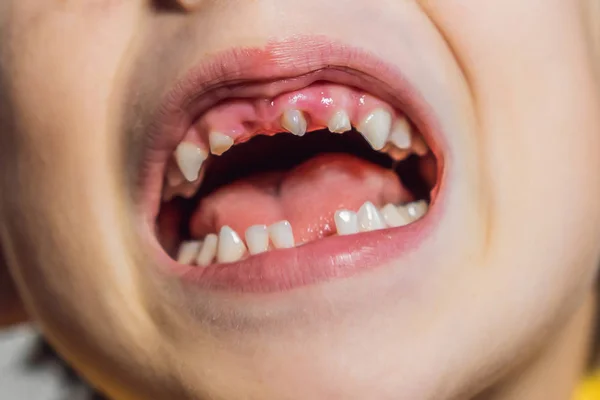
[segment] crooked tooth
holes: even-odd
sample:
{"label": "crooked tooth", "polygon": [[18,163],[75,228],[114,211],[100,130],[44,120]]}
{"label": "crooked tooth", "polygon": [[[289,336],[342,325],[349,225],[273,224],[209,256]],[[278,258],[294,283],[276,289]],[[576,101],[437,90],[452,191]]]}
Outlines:
{"label": "crooked tooth", "polygon": [[411,128],[409,123],[407,119],[403,117],[399,117],[395,122],[392,128],[391,135],[390,133],[389,141],[394,144],[397,148],[406,150],[411,148]]}
{"label": "crooked tooth", "polygon": [[382,208],[381,213],[386,224],[391,227],[399,227],[404,226],[409,224],[413,221],[408,214],[404,209],[401,209],[396,206],[392,204],[388,204]]}
{"label": "crooked tooth", "polygon": [[390,113],[383,109],[376,109],[369,114],[368,114],[358,127],[358,131],[362,134],[372,147],[375,150],[381,150],[385,145],[389,136],[392,122],[392,117]]}
{"label": "crooked tooth", "polygon": [[269,226],[268,230],[270,238],[275,248],[279,249],[292,248],[295,246],[295,242],[291,225],[289,222],[284,220],[273,224]]}
{"label": "crooked tooth", "polygon": [[243,241],[235,231],[228,226],[223,226],[220,231],[219,236],[217,254],[217,261],[220,263],[225,263],[239,261],[244,255],[246,251],[246,247]]}
{"label": "crooked tooth", "polygon": [[343,110],[339,110],[331,117],[328,123],[328,130],[333,133],[343,133],[348,131],[352,129],[350,119],[348,114]]}
{"label": "crooked tooth", "polygon": [[428,205],[426,201],[421,200],[419,201],[410,203],[405,205],[404,207],[412,220],[413,221],[418,220],[426,214],[428,209]]}
{"label": "crooked tooth", "polygon": [[180,245],[177,257],[177,262],[181,264],[191,264],[196,258],[200,250],[201,246],[201,241],[186,241]]}
{"label": "crooked tooth", "polygon": [[266,225],[255,225],[250,227],[246,230],[245,235],[246,243],[248,247],[249,253],[253,255],[265,252],[268,250],[269,242],[269,235],[268,230]]}
{"label": "crooked tooth", "polygon": [[357,214],[349,210],[337,210],[334,215],[334,221],[336,226],[337,234],[340,235],[349,235],[354,234],[359,232],[358,219]]}
{"label": "crooked tooth", "polygon": [[386,226],[381,215],[375,206],[371,202],[367,201],[362,205],[357,214],[358,219],[359,229],[361,232],[365,232],[377,230],[386,228]]}
{"label": "crooked tooth", "polygon": [[211,153],[217,155],[221,155],[231,148],[234,143],[234,139],[220,132],[214,131],[209,133],[209,141]]}
{"label": "crooked tooth", "polygon": [[193,143],[187,142],[182,142],[176,147],[175,156],[176,162],[183,175],[187,181],[191,182],[195,181],[198,177],[201,166],[208,156],[206,152]]}
{"label": "crooked tooth", "polygon": [[213,261],[217,253],[218,242],[218,238],[216,234],[208,234],[204,239],[202,246],[196,259],[196,264],[203,267],[209,266]]}
{"label": "crooked tooth", "polygon": [[285,110],[281,118],[281,123],[284,129],[288,130],[288,131],[297,136],[302,136],[306,133],[307,127],[307,122],[302,112],[295,109]]}

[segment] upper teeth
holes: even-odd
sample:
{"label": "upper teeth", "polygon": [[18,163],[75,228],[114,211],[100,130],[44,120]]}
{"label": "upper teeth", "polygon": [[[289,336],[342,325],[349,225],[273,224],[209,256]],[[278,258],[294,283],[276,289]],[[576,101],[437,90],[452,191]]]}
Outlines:
{"label": "upper teeth", "polygon": [[283,112],[281,120],[281,124],[283,128],[287,130],[293,134],[297,136],[302,136],[306,133],[307,129],[307,122],[302,112],[294,109],[290,109]]}
{"label": "upper teeth", "polygon": [[209,141],[211,153],[217,155],[221,155],[231,148],[234,143],[234,139],[224,134],[219,132],[214,131],[209,133]]}
{"label": "upper teeth", "polygon": [[341,110],[334,113],[334,114],[330,119],[328,123],[328,130],[333,133],[343,133],[348,131],[352,129],[349,115],[343,110]]}
{"label": "upper teeth", "polygon": [[[279,221],[269,226],[263,225],[255,225],[248,228],[245,233],[245,244],[238,233],[228,226],[223,226],[220,230],[219,235],[209,234],[201,241],[186,241],[181,244],[176,258],[179,263],[186,264],[193,264],[205,267],[213,263],[215,259],[219,263],[227,263],[239,261],[248,254],[253,255],[262,253],[272,249],[284,249],[296,247],[292,226],[289,221]],[[366,201],[357,212],[344,209],[336,211],[334,215],[334,222],[338,235],[348,235],[388,228],[393,228],[407,225],[423,217],[427,211],[428,207],[427,202],[423,201],[414,202],[399,206],[388,204],[378,210],[373,203]]]}
{"label": "upper teeth", "polygon": [[175,153],[176,162],[186,180],[190,182],[195,181],[198,177],[200,169],[208,154],[198,146],[192,143],[186,142],[182,142],[177,147]]}
{"label": "upper teeth", "polygon": [[[425,142],[420,135],[415,135],[408,120],[403,116],[393,117],[391,113],[383,108],[377,108],[368,113],[364,117],[358,124],[357,129],[364,137],[374,150],[385,152],[396,161],[404,160],[412,151],[420,156],[426,155],[429,150]],[[191,198],[200,185],[201,168],[210,154],[198,145],[189,141],[183,141],[177,147],[174,155],[175,165],[168,165],[166,173],[166,179],[167,185],[163,198],[166,201],[178,195]],[[308,123],[304,112],[297,109],[286,109],[280,117],[280,123],[282,127],[297,136],[302,136],[307,132]],[[235,143],[234,138],[224,133],[215,130],[208,133],[208,140],[211,154],[221,155],[230,149]],[[330,115],[327,126],[331,132],[342,133],[352,129],[351,118],[347,111],[343,109],[338,109]],[[193,183],[192,187],[183,183],[184,180]]]}
{"label": "upper teeth", "polygon": [[367,115],[358,127],[358,131],[363,134],[365,138],[370,144],[374,150],[382,150],[387,142],[389,136],[392,123],[392,117],[390,113],[382,109],[376,109]]}
{"label": "upper teeth", "polygon": [[411,129],[409,124],[406,118],[398,118],[394,124],[389,138],[390,142],[394,144],[397,148],[406,150],[411,148]]}

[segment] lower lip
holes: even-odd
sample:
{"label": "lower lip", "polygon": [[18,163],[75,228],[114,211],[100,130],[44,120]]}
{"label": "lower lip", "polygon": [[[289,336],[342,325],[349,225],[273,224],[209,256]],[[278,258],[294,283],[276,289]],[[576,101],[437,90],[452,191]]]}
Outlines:
{"label": "lower lip", "polygon": [[205,268],[182,265],[171,259],[157,242],[155,243],[159,254],[159,263],[167,268],[168,274],[174,274],[185,283],[204,290],[214,290],[236,292],[282,292],[305,286],[336,279],[349,277],[389,263],[393,260],[400,260],[418,249],[425,238],[429,237],[440,218],[442,211],[439,197],[423,218],[407,226],[345,236],[335,236],[317,240],[297,248],[269,251],[234,263],[213,265]]}

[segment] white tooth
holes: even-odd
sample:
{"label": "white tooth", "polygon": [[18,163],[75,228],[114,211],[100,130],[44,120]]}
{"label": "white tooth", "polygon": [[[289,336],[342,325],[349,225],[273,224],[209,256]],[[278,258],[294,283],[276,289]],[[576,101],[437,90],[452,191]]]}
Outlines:
{"label": "white tooth", "polygon": [[374,150],[381,150],[385,145],[389,136],[392,122],[392,117],[390,113],[383,109],[376,109],[369,114],[359,125],[358,130],[365,138],[367,140]]}
{"label": "white tooth", "polygon": [[223,226],[220,231],[218,244],[217,257],[218,262],[223,263],[233,262],[238,261],[242,258],[246,251],[244,243],[237,233],[228,226]]}
{"label": "white tooth", "polygon": [[334,219],[338,235],[349,235],[354,234],[359,232],[358,222],[358,218],[356,213],[348,210],[337,210],[334,215]]}
{"label": "white tooth", "polygon": [[410,203],[405,205],[404,207],[412,220],[414,221],[420,218],[426,214],[428,209],[428,205],[426,201],[421,200],[419,201]]}
{"label": "white tooth", "polygon": [[280,221],[269,226],[268,231],[269,231],[269,235],[274,246],[274,247],[279,249],[292,248],[295,246],[295,242],[291,225],[288,221]]}
{"label": "white tooth", "polygon": [[415,135],[413,139],[412,147],[414,151],[418,156],[422,156],[426,155],[429,151],[429,149],[423,138],[421,136]]}
{"label": "white tooth", "polygon": [[202,246],[196,260],[197,265],[204,267],[209,266],[213,261],[217,253],[218,242],[218,238],[216,234],[208,234],[204,239]]}
{"label": "white tooth", "polygon": [[269,236],[268,231],[266,225],[255,225],[250,227],[246,230],[245,235],[246,243],[248,247],[249,253],[253,255],[265,252],[268,250],[269,242]]}
{"label": "white tooth", "polygon": [[352,129],[350,119],[348,115],[344,110],[340,110],[335,113],[330,119],[328,123],[328,131],[335,133],[343,133],[348,131]]}
{"label": "white tooth", "polygon": [[221,155],[231,148],[234,143],[234,139],[220,132],[214,131],[209,133],[209,141],[211,153],[217,155]]}
{"label": "white tooth", "polygon": [[407,119],[403,117],[396,120],[392,128],[391,135],[390,133],[389,141],[394,144],[397,148],[402,149],[410,149],[411,145],[411,128],[409,123]]}
{"label": "white tooth", "polygon": [[281,123],[283,128],[287,130],[293,134],[298,136],[302,136],[306,133],[307,127],[307,122],[302,112],[298,110],[292,109],[284,111],[284,112],[281,118]]}
{"label": "white tooth", "polygon": [[201,241],[185,241],[180,245],[177,257],[177,262],[181,264],[191,264],[196,258],[200,250],[201,245]]}
{"label": "white tooth", "polygon": [[410,224],[412,220],[407,212],[400,212],[398,207],[392,204],[388,204],[382,208],[381,213],[386,224],[391,227],[399,227],[404,226]]}
{"label": "white tooth", "polygon": [[357,214],[358,219],[359,229],[362,232],[375,231],[373,230],[383,229],[386,227],[385,223],[382,217],[376,207],[371,202],[367,201],[362,205]]}
{"label": "white tooth", "polygon": [[195,181],[198,177],[201,166],[206,159],[208,155],[206,152],[193,143],[187,142],[182,142],[177,147],[175,153],[176,162],[186,180],[190,182]]}

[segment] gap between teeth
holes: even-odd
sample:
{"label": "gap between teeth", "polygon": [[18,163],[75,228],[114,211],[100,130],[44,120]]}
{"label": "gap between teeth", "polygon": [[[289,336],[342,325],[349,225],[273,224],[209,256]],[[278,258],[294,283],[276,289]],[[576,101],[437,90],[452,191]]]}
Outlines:
{"label": "gap between teeth", "polygon": [[[229,263],[239,261],[249,254],[253,255],[262,253],[274,249],[284,249],[296,247],[292,226],[289,222],[284,220],[275,223],[269,226],[263,225],[255,225],[248,228],[245,233],[245,243],[241,236],[228,226],[224,226],[220,229],[219,234],[209,234],[202,240],[192,240],[183,242],[179,248],[176,259],[178,263],[206,267],[216,262],[221,263]],[[379,210],[370,202],[365,202],[357,212],[349,210],[339,210],[335,212],[334,219],[337,235],[348,235],[377,230],[405,226],[423,217],[429,209],[426,201],[421,200],[398,206],[389,203]]]}
{"label": "gap between teeth", "polygon": [[[368,113],[363,119],[356,124],[356,130],[361,134],[374,150],[384,152],[396,161],[401,161],[412,153],[422,156],[428,153],[429,149],[422,137],[414,132],[407,118],[403,116],[394,118],[391,113],[382,108],[377,108]],[[168,195],[162,196],[166,201],[177,195],[184,195],[189,198],[189,192],[198,188],[202,176],[200,172],[209,155],[208,151],[201,148],[199,144],[183,141],[177,147],[174,154],[175,168],[168,166],[166,174],[166,182]],[[289,109],[284,111],[280,118],[282,128],[297,136],[302,136],[306,133],[308,124],[305,114],[301,110]],[[219,157],[235,145],[234,139],[221,132],[211,131],[208,136],[210,153]],[[342,133],[352,130],[352,125],[348,113],[344,110],[337,110],[328,121],[327,127],[332,133]],[[199,183],[191,188],[185,185],[184,181]]]}

